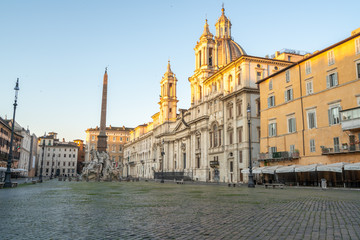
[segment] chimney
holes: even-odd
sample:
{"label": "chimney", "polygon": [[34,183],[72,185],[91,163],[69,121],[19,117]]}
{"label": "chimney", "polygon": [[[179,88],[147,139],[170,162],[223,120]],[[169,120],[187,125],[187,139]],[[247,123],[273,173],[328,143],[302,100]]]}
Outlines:
{"label": "chimney", "polygon": [[65,142],[65,138],[63,138],[63,142]]}
{"label": "chimney", "polygon": [[280,54],[279,50],[278,52],[277,50],[275,53],[275,58],[277,58]]}

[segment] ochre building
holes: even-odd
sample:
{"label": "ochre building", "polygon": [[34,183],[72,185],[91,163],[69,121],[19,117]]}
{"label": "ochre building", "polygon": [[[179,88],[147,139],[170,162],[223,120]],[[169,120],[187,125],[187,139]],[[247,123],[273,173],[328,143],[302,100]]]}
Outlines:
{"label": "ochre building", "polygon": [[259,81],[261,110],[260,114],[261,130],[259,162],[262,166],[281,165],[307,165],[314,164],[351,163],[360,162],[360,33],[358,29],[349,37],[324,49],[305,56],[305,58]]}

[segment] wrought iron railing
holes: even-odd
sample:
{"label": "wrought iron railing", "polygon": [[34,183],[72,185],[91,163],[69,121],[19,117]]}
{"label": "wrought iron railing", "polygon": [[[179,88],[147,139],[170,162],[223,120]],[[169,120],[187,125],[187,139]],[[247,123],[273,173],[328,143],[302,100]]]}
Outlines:
{"label": "wrought iron railing", "polygon": [[360,152],[360,144],[354,144],[346,145],[348,144],[344,144],[341,146],[329,147],[321,146],[321,150],[323,155],[332,154],[344,154],[349,153]]}
{"label": "wrought iron railing", "polygon": [[259,155],[259,159],[260,161],[267,160],[288,160],[295,159],[299,158],[299,152],[294,152],[282,151],[282,152],[264,153],[260,153]]}

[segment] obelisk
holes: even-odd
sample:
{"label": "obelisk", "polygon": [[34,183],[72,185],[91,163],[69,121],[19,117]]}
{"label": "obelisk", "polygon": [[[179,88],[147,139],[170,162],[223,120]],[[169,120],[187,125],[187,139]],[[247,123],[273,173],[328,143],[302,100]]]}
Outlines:
{"label": "obelisk", "polygon": [[103,89],[102,98],[101,113],[100,128],[100,132],[98,136],[97,149],[98,152],[106,152],[107,146],[106,126],[106,118],[107,98],[107,85],[108,81],[107,68],[105,68],[105,71],[103,81]]}

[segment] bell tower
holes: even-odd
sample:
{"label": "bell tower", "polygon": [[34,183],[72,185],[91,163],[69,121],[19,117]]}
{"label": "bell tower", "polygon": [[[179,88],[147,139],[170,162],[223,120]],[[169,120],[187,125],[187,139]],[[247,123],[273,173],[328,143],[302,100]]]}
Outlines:
{"label": "bell tower", "polygon": [[176,94],[177,80],[177,79],[175,75],[171,70],[170,63],[170,61],[168,61],[167,70],[164,75],[160,83],[161,85],[161,92],[159,106],[160,104],[160,124],[161,124],[168,121],[176,121],[177,115],[176,116],[177,108],[177,102],[178,102]]}
{"label": "bell tower", "polygon": [[200,38],[200,41],[198,41],[194,49],[195,51],[195,71],[206,70],[211,70],[215,67],[214,62],[215,64],[214,58],[215,54],[214,53],[215,42],[213,36],[210,31],[207,19],[205,21],[204,30]]}

